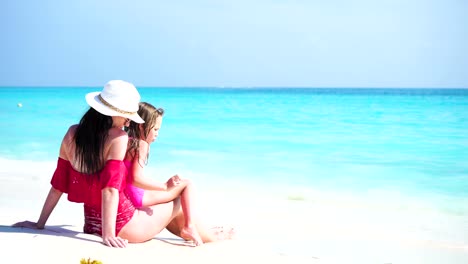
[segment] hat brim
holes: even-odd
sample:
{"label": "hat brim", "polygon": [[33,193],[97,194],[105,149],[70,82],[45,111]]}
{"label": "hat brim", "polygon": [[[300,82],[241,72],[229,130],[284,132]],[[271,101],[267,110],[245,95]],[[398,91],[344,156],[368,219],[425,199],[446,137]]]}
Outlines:
{"label": "hat brim", "polygon": [[144,121],[136,112],[132,114],[126,114],[118,112],[112,109],[105,105],[100,101],[98,96],[102,92],[91,92],[86,95],[86,100],[89,106],[93,108],[100,113],[107,116],[119,116],[123,117],[128,118],[137,123],[145,123]]}

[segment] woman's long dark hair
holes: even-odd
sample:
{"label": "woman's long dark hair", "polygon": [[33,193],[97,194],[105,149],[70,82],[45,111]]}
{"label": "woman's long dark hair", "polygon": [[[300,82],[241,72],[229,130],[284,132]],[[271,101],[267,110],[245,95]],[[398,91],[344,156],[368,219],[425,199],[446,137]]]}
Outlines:
{"label": "woman's long dark hair", "polygon": [[113,124],[112,117],[103,115],[91,107],[82,117],[76,130],[74,138],[76,148],[75,151],[75,156],[78,161],[78,165],[81,172],[88,174],[95,174],[101,170],[104,166],[105,161],[104,158],[104,145],[108,136],[108,133]]}
{"label": "woman's long dark hair", "polygon": [[[146,122],[142,124],[143,126],[143,136],[141,133],[139,126],[140,124],[133,122],[131,122],[128,128],[126,128],[129,138],[129,145],[127,149],[127,153],[129,154],[133,160],[138,154],[139,144],[139,139],[141,139],[149,134],[151,129],[155,126],[157,118],[165,113],[163,108],[157,108],[150,104],[145,102],[140,102],[139,105],[138,115]],[[146,161],[149,157],[145,157]]]}

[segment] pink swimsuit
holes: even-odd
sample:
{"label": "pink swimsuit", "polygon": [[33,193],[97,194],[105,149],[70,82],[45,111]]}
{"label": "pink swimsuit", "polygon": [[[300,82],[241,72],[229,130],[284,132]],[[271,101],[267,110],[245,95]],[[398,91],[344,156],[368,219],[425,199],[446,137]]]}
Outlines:
{"label": "pink swimsuit", "polygon": [[126,184],[125,191],[128,197],[136,208],[140,208],[144,205],[143,204],[144,189],[137,187],[133,185],[133,177],[131,173],[131,170],[132,162],[124,159],[124,163],[127,168],[129,172],[127,178]]}
{"label": "pink swimsuit", "polygon": [[118,160],[110,160],[106,162],[105,166],[99,174],[99,177],[91,176],[74,170],[69,161],[58,157],[58,162],[57,167],[51,180],[51,184],[55,189],[68,194],[68,201],[79,203],[84,203],[84,212],[85,218],[84,231],[85,233],[102,235],[101,190],[106,187],[111,187],[119,190],[119,200],[116,221],[116,235],[118,235],[121,229],[130,221],[133,216],[135,209],[132,202],[128,199],[124,191],[126,184],[127,169],[123,162]]}

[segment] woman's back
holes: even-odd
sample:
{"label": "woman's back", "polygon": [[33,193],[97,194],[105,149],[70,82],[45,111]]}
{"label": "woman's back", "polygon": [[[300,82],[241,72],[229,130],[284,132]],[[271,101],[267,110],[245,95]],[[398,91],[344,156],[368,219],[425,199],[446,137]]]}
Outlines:
{"label": "woman's back", "polygon": [[52,178],[51,183],[54,188],[68,194],[68,200],[73,202],[84,203],[85,224],[84,228],[84,232],[101,234],[102,208],[102,189],[106,187],[112,187],[119,190],[119,200],[117,210],[117,216],[116,229],[117,233],[129,220],[133,216],[134,208],[123,192],[126,184],[127,170],[122,160],[125,155],[128,137],[126,133],[122,130],[117,128],[112,128],[108,131],[108,135],[103,150],[103,156],[105,166],[96,173],[92,174],[88,174],[80,171],[80,160],[76,155],[75,135],[78,125],[73,125],[69,129],[64,137],[60,150],[57,168]]}
{"label": "woman's back", "polygon": [[[123,160],[125,156],[127,145],[128,140],[128,136],[123,130],[116,128],[109,128],[108,135],[106,141],[103,146],[102,164],[105,164],[106,161],[112,159],[119,160]],[[82,171],[80,164],[80,159],[76,156],[76,152],[75,135],[78,125],[72,125],[69,129],[64,137],[60,150],[60,158],[64,159],[70,162],[72,168],[78,172],[82,172],[86,173],[86,171]]]}

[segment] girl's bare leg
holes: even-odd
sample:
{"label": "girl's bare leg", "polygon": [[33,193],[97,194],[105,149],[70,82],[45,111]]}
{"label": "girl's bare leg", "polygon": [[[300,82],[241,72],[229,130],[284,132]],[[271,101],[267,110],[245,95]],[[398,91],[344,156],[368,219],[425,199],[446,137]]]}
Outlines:
{"label": "girl's bare leg", "polygon": [[203,244],[203,241],[199,234],[197,230],[197,226],[193,223],[193,214],[192,210],[193,206],[193,188],[192,183],[188,180],[184,179],[180,184],[169,191],[145,191],[143,199],[143,204],[144,206],[166,202],[172,200],[177,197],[181,197],[181,203],[183,214],[185,217],[183,224],[183,226],[178,235],[186,240],[192,240],[196,246]]}
{"label": "girl's bare leg", "polygon": [[193,221],[193,215],[192,210],[193,206],[192,202],[194,197],[193,192],[192,183],[187,180],[183,180],[186,182],[186,186],[183,190],[181,194],[181,205],[184,217],[185,217],[184,226],[181,232],[181,237],[187,240],[192,240],[196,246],[203,244],[203,240],[201,238],[199,234],[196,226]]}
{"label": "girl's bare leg", "polygon": [[[193,219],[194,223],[197,229],[199,235],[201,239],[204,243],[215,242],[217,241],[231,239],[234,235],[234,229],[230,228],[229,230],[225,230],[224,227],[219,227],[209,228],[203,224],[199,219]],[[170,223],[166,227],[170,232],[177,236],[182,237],[181,234],[185,224],[185,218],[182,210],[179,211]]]}
{"label": "girl's bare leg", "polygon": [[181,196],[181,195],[185,188],[187,183],[184,182],[179,185],[168,191],[163,191],[145,190],[142,203],[143,206],[149,206],[162,203],[166,203],[171,201]]}

